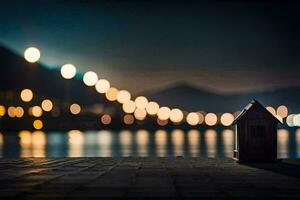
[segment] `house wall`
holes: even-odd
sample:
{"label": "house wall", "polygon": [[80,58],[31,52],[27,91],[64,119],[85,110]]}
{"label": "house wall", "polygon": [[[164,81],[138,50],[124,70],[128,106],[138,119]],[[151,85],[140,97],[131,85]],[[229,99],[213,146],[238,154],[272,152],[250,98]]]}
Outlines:
{"label": "house wall", "polygon": [[246,116],[237,123],[238,155],[238,159],[242,161],[272,161],[276,160],[277,156],[277,123],[274,119],[258,109],[254,109],[250,112]]}

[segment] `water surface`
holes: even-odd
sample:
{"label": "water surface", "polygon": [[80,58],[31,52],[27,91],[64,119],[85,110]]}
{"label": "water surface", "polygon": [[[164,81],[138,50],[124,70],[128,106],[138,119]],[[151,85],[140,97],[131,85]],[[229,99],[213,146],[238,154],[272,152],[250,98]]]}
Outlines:
{"label": "water surface", "polygon": [[[4,132],[0,133],[0,157],[126,157],[130,156],[137,157],[174,157],[176,156],[209,158],[226,157],[232,157],[232,153],[234,148],[234,131],[230,129],[217,130],[213,129],[208,129],[203,131],[195,130],[182,131],[178,129],[170,131],[162,130],[153,131],[141,130],[133,131],[127,130],[113,131],[109,130],[91,131],[83,131],[74,130],[67,132],[50,132],[34,131],[36,132],[23,131],[16,133],[8,133]],[[278,129],[278,158],[300,158],[300,129],[294,130]]]}

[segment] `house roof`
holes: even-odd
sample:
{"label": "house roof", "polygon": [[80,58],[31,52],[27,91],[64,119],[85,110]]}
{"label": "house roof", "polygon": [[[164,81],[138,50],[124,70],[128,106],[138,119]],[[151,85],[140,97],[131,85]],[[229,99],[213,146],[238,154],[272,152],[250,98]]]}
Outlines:
{"label": "house roof", "polygon": [[236,124],[240,119],[244,117],[247,112],[255,105],[257,105],[263,108],[270,116],[271,117],[281,124],[283,124],[282,121],[281,121],[271,113],[261,104],[255,99],[252,99],[250,103],[247,105],[245,107],[234,120],[232,123],[232,125]]}

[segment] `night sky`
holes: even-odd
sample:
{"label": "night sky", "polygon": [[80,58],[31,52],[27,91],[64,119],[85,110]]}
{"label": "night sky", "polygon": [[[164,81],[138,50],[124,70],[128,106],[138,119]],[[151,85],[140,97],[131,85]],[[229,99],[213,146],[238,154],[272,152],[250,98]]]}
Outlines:
{"label": "night sky", "polygon": [[194,2],[154,1],[147,2],[139,1],[101,1],[9,1],[0,3],[0,44],[23,54],[24,49],[29,46],[37,46],[41,51],[42,55],[41,62],[52,68],[67,63],[72,63],[82,72],[93,70],[97,72],[101,78],[106,78],[115,86],[121,89],[128,89],[134,93],[154,89],[158,89],[177,82],[184,81],[203,88],[219,92],[242,92],[292,86],[300,86],[299,74],[300,70],[300,28],[300,4],[290,3],[253,2],[225,1],[209,1],[205,3]]}

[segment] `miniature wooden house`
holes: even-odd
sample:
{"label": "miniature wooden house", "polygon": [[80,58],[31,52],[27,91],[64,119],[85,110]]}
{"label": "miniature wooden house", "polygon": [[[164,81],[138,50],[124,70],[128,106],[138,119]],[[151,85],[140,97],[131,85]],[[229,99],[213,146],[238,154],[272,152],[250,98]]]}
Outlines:
{"label": "miniature wooden house", "polygon": [[277,160],[277,123],[283,123],[274,116],[263,106],[256,100],[252,100],[242,111],[235,119],[232,124],[236,126],[236,139],[235,144],[236,144],[234,156],[237,160],[241,161],[250,162],[271,162]]}

